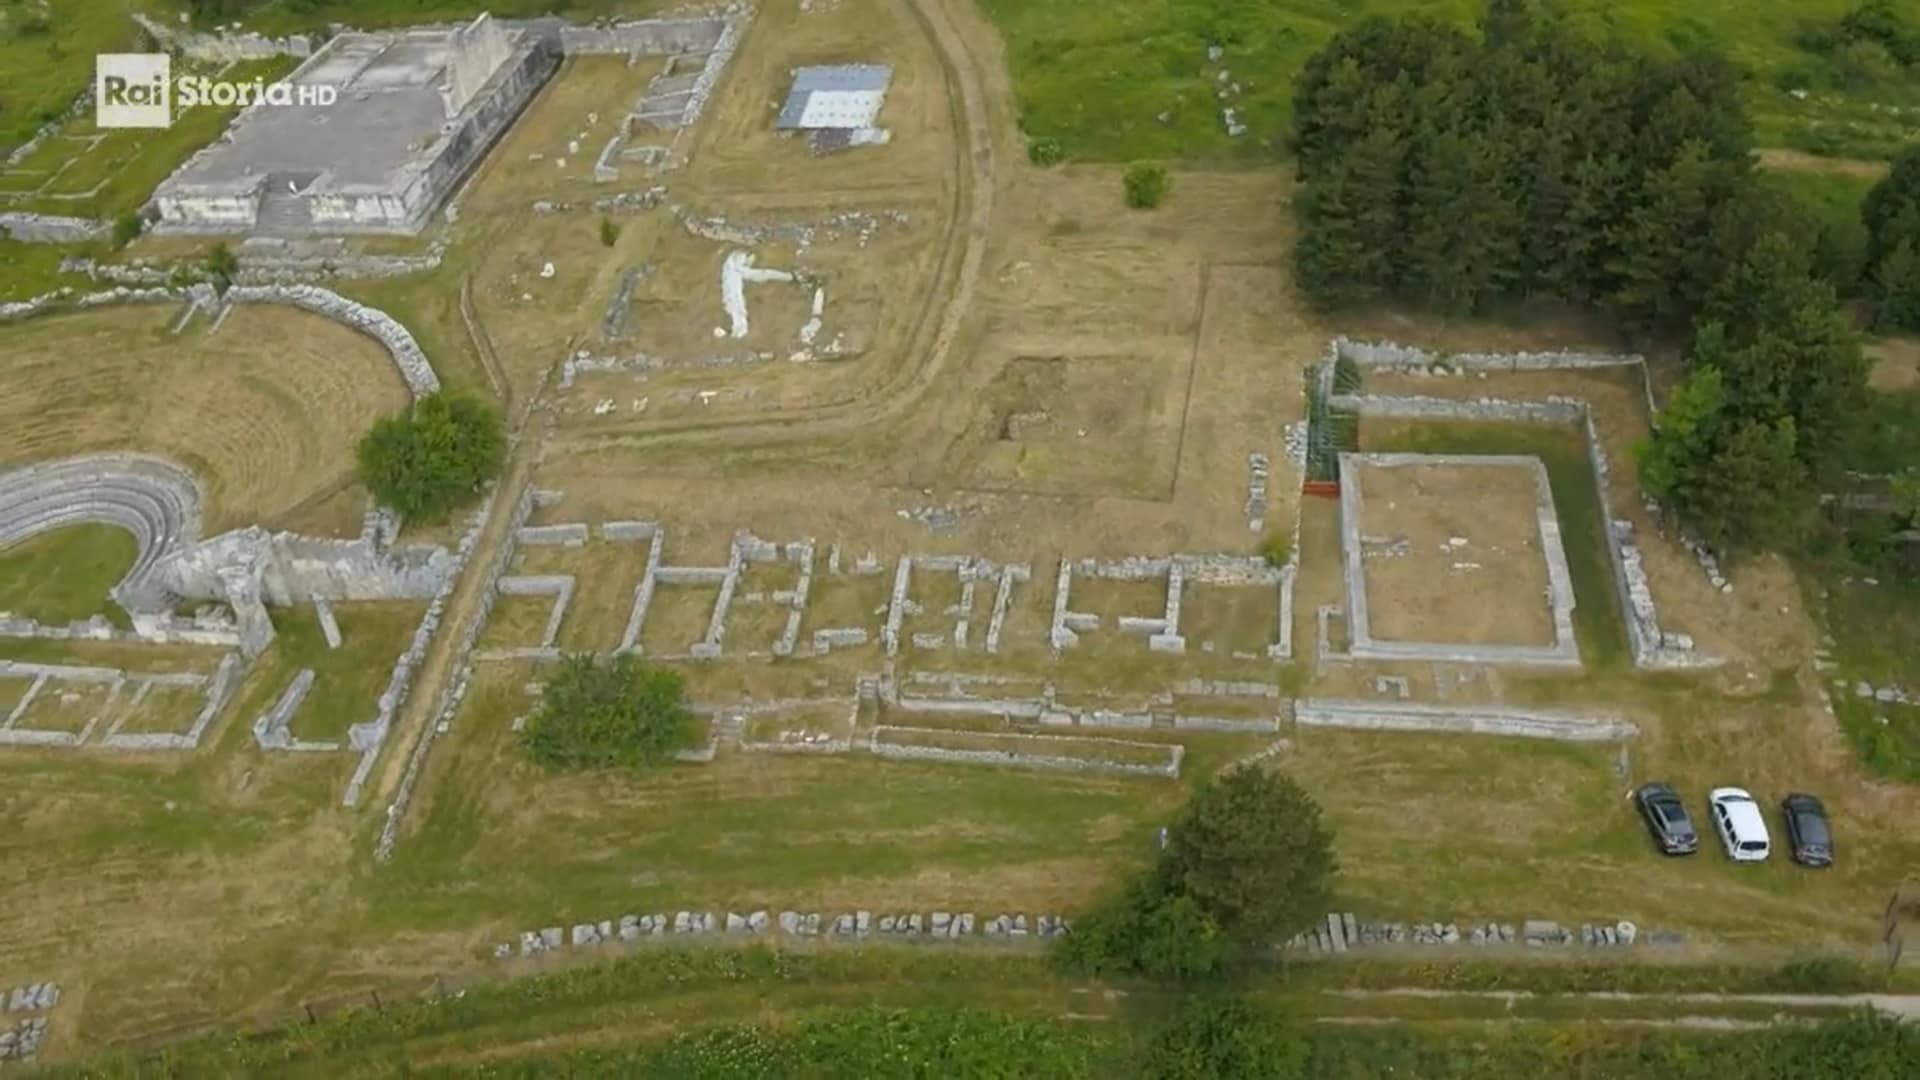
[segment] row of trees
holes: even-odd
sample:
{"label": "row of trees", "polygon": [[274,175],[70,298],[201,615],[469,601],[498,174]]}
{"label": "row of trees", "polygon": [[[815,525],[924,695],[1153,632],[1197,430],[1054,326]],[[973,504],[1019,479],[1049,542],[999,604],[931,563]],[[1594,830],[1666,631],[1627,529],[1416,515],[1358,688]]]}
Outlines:
{"label": "row of trees", "polygon": [[1337,37],[1304,68],[1296,86],[1294,143],[1304,184],[1295,206],[1304,229],[1295,255],[1298,281],[1323,306],[1393,299],[1464,314],[1542,297],[1598,307],[1636,335],[1687,336],[1688,375],[1642,456],[1643,483],[1709,543],[1724,553],[1788,547],[1806,533],[1821,484],[1841,470],[1851,421],[1864,399],[1866,366],[1835,285],[1856,271],[1848,239],[1754,176],[1749,131],[1731,66],[1711,52],[1660,60],[1587,39],[1530,0],[1488,0],[1477,38],[1429,19],[1371,20]]}
{"label": "row of trees", "polygon": [[1898,157],[1890,173],[1869,192],[1862,211],[1867,234],[1865,282],[1868,297],[1873,303],[1876,327],[1889,331],[1920,331],[1920,145],[1915,145]]}

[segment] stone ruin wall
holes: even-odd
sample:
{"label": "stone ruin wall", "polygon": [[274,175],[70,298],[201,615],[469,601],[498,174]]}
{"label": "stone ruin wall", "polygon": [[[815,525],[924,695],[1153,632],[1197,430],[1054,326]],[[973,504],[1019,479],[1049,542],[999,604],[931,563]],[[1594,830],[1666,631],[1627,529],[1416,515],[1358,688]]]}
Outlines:
{"label": "stone ruin wall", "polygon": [[287,56],[304,58],[311,55],[316,46],[315,36],[294,33],[278,38],[246,31],[196,32],[177,28],[137,11],[131,17],[161,49],[200,62],[223,65],[241,61]]}
{"label": "stone ruin wall", "polygon": [[[439,380],[423,350],[405,326],[381,310],[357,302],[323,287],[309,284],[234,285],[219,299],[219,303],[284,303],[339,322],[375,339],[386,349],[403,381],[416,398],[439,390]],[[183,289],[166,287],[144,288],[125,287],[73,296],[63,291],[44,294],[22,302],[0,304],[0,322],[21,319],[69,307],[86,308],[119,303],[206,303],[208,289],[205,285]]]}
{"label": "stone ruin wall", "polygon": [[[470,616],[450,661],[452,673],[408,761],[395,797],[387,808],[386,821],[374,852],[377,862],[390,861],[398,832],[432,745],[443,726],[449,726],[468,690],[472,672],[474,650],[499,594],[499,583],[510,565],[516,548],[513,538],[532,513],[539,494],[529,484],[517,494],[508,527],[508,538],[499,546],[482,582],[478,609]],[[347,805],[354,805],[411,679],[413,669],[421,663],[463,566],[469,559],[494,503],[502,494],[496,487],[476,512],[457,549],[454,566],[445,588],[434,598],[415,635],[413,644],[397,666],[388,693],[382,696],[375,724],[367,729],[369,746],[349,788]],[[378,741],[371,740],[377,729]]]}
{"label": "stone ruin wall", "polygon": [[110,231],[110,223],[100,220],[70,216],[11,211],[0,213],[0,232],[18,242],[57,244],[84,243],[102,238]]}
{"label": "stone ruin wall", "polygon": [[[1586,401],[1553,395],[1544,401],[1512,401],[1493,398],[1465,399],[1431,397],[1346,394],[1329,396],[1329,408],[1365,416],[1437,420],[1577,424],[1583,433],[1607,532],[1606,543],[1615,588],[1636,667],[1649,670],[1683,670],[1714,666],[1720,661],[1695,651],[1691,637],[1662,630],[1640,552],[1633,540],[1632,521],[1615,517],[1607,501],[1610,464]],[[1470,354],[1460,362],[1481,362],[1485,368],[1504,370],[1551,370],[1557,366],[1580,369],[1637,364],[1645,371],[1639,358],[1610,358],[1585,354],[1547,354],[1521,354],[1505,365],[1501,356]],[[1340,338],[1335,347],[1339,355],[1369,366],[1424,370],[1432,360],[1427,353],[1398,346],[1359,346]]]}

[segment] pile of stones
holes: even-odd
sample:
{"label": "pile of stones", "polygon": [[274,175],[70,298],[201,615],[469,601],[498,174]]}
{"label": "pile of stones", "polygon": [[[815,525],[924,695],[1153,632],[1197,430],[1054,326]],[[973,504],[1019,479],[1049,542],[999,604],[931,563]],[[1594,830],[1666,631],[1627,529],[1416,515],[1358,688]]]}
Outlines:
{"label": "pile of stones", "polygon": [[633,943],[649,937],[723,934],[743,937],[773,933],[796,937],[829,936],[848,938],[888,937],[958,940],[979,935],[996,940],[1047,939],[1071,933],[1070,920],[1060,915],[998,915],[979,923],[974,914],[949,912],[878,914],[865,909],[833,916],[787,910],[775,914],[763,909],[746,913],[728,912],[721,917],[712,912],[678,911],[673,914],[624,915],[618,919],[522,931],[517,946],[507,941],[494,946],[494,955],[499,959],[530,956],[571,947],[584,948],[615,942]]}
{"label": "pile of stones", "polygon": [[[0,1061],[31,1058],[36,1056],[46,1036],[48,1020],[45,1016],[30,1016],[0,1028]],[[10,1014],[43,1012],[52,1009],[60,1001],[60,989],[56,983],[48,981],[16,987],[5,997],[6,1012]]]}
{"label": "pile of stones", "polygon": [[1906,690],[1895,687],[1876,687],[1864,681],[1856,683],[1854,690],[1855,696],[1863,700],[1870,700],[1885,704],[1896,704],[1907,705],[1920,704],[1920,696]]}

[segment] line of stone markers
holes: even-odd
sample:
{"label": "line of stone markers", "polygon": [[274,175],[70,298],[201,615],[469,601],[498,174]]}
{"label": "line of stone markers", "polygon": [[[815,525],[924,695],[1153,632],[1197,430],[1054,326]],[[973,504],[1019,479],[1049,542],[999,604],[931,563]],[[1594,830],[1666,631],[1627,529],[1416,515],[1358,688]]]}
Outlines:
{"label": "line of stone markers", "polygon": [[1548,920],[1525,920],[1517,929],[1512,923],[1470,923],[1464,933],[1458,923],[1409,923],[1363,922],[1351,913],[1327,913],[1324,926],[1295,935],[1283,948],[1310,953],[1345,952],[1351,948],[1380,944],[1455,945],[1464,942],[1477,946],[1520,943],[1530,947],[1570,946],[1577,940],[1582,946],[1602,948],[1632,946],[1640,939],[1658,945],[1680,943],[1678,935],[1657,931],[1643,936],[1634,922],[1622,920],[1612,924],[1582,923],[1577,931]]}
{"label": "line of stone markers", "polygon": [[[635,942],[647,937],[725,934],[744,937],[776,933],[797,937],[822,936],[865,938],[873,936],[953,940],[974,936],[977,924],[985,938],[998,940],[1045,939],[1070,933],[1071,925],[1065,916],[1039,915],[1030,922],[1027,915],[997,915],[979,925],[974,914],[943,912],[876,915],[868,910],[838,914],[828,923],[821,914],[784,911],[774,915],[763,909],[744,914],[728,912],[721,921],[714,913],[682,910],[674,914],[624,915],[618,920],[576,923],[569,930],[559,926],[521,932],[517,955],[530,956],[567,947],[591,947],[616,941]],[[502,960],[516,956],[514,944],[504,941],[496,946],[493,955]]]}

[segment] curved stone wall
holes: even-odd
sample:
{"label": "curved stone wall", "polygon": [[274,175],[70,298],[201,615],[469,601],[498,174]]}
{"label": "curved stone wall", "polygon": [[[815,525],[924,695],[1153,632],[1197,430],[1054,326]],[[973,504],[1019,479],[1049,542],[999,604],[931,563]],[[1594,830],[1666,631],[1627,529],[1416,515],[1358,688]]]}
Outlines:
{"label": "curved stone wall", "polygon": [[112,593],[124,609],[166,610],[169,606],[153,572],[163,559],[193,545],[199,536],[201,496],[197,485],[186,469],[160,458],[133,454],[102,454],[41,462],[0,475],[0,548],[49,530],[82,524],[108,524],[123,528],[134,536],[138,552],[133,566]]}

